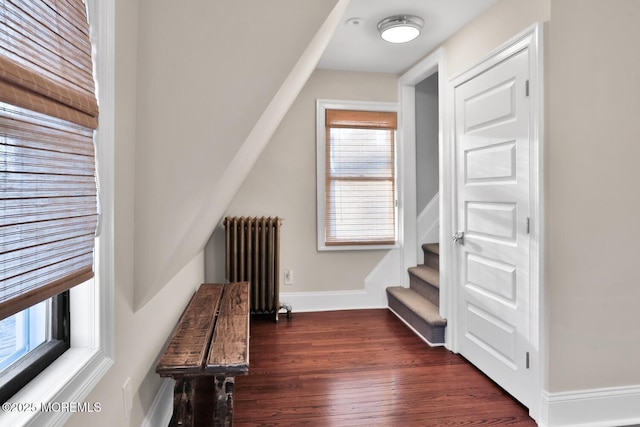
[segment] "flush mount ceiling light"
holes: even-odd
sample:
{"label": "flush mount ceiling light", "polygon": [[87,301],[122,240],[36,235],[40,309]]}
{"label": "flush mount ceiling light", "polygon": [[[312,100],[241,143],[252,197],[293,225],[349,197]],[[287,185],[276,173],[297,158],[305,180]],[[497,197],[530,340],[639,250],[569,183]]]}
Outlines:
{"label": "flush mount ceiling light", "polygon": [[395,16],[389,17],[379,22],[378,29],[382,38],[386,41],[392,43],[404,43],[412,40],[419,36],[425,22],[420,17],[409,15],[397,15]]}

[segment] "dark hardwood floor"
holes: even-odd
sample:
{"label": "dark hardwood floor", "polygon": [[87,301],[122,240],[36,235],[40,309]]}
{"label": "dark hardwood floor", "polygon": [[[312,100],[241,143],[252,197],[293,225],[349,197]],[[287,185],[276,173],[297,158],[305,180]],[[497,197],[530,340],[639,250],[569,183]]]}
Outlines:
{"label": "dark hardwood floor", "polygon": [[[292,319],[281,318],[279,324],[267,319],[252,318],[250,348],[250,375],[236,378],[234,426],[251,426],[484,426],[493,425],[536,426],[524,408],[460,356],[441,347],[432,348],[418,338],[388,310],[359,310],[319,313],[294,313]],[[198,424],[205,425],[204,420],[209,418],[202,407],[203,391],[196,403]]]}

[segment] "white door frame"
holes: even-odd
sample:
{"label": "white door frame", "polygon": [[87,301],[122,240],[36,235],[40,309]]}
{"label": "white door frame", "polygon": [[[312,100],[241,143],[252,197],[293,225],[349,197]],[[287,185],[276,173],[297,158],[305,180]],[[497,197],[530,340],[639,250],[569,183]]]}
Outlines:
{"label": "white door frame", "polygon": [[[438,121],[439,167],[439,222],[440,262],[440,314],[447,319],[456,300],[449,295],[450,286],[441,285],[450,282],[451,269],[449,265],[452,258],[454,248],[450,243],[452,233],[452,218],[450,210],[453,180],[449,160],[453,155],[446,124],[447,104],[450,99],[444,59],[444,48],[441,47],[412,67],[399,78],[399,140],[401,144],[399,148],[399,170],[401,174],[399,193],[401,197],[400,235],[403,239],[400,260],[400,271],[406,272],[408,268],[418,264],[416,251],[418,230],[417,229],[416,197],[417,185],[416,156],[416,119],[415,86],[437,72],[438,76],[438,103],[439,117]],[[455,351],[449,344],[452,340],[452,327],[445,330],[445,344],[450,350]],[[402,274],[403,286],[408,286],[408,275]]]}
{"label": "white door frame", "polygon": [[[406,272],[409,267],[415,266],[419,263],[416,251],[417,243],[417,202],[416,198],[417,184],[416,155],[416,121],[415,86],[433,74],[438,73],[438,103],[439,117],[438,121],[439,133],[439,157],[440,231],[439,238],[442,243],[443,230],[446,226],[441,206],[449,201],[442,200],[443,188],[443,158],[442,152],[446,147],[443,134],[445,113],[445,105],[444,96],[446,88],[444,64],[444,49],[440,48],[415,65],[400,77],[398,83],[399,102],[400,106],[399,113],[398,140],[401,141],[398,154],[400,177],[399,181],[400,207],[400,235],[402,239],[400,262],[401,271]],[[408,286],[408,274],[402,274],[403,285]],[[446,312],[442,305],[441,311]]]}
{"label": "white door frame", "polygon": [[[448,141],[451,145],[455,143],[453,123],[454,113],[453,99],[455,86],[461,84],[495,65],[526,46],[530,52],[530,82],[529,86],[531,139],[530,153],[530,245],[529,249],[530,265],[530,338],[530,367],[533,371],[535,380],[533,396],[542,396],[542,380],[547,369],[543,364],[541,344],[542,318],[540,314],[542,298],[542,272],[544,231],[543,216],[543,123],[543,75],[542,24],[538,23],[533,26],[492,52],[481,61],[453,78],[447,86],[447,100],[452,100],[448,104],[446,126],[450,137]],[[456,328],[451,326],[461,320],[454,304],[458,297],[458,286],[447,286],[449,290],[444,297],[452,299],[446,303],[451,310],[448,315],[450,334],[450,340],[447,347],[457,352],[460,337],[456,336]],[[443,206],[444,216],[454,225],[457,212],[454,187],[448,187],[452,193],[449,199],[454,202]],[[454,280],[446,284],[454,284],[458,281],[456,259],[452,257],[447,265],[447,277]],[[445,154],[450,157],[444,159],[447,169],[455,171],[455,151],[452,146]],[[539,419],[540,399],[535,399],[529,406],[530,415],[535,419]],[[455,176],[450,176],[451,181],[455,182]]]}
{"label": "white door frame", "polygon": [[[438,71],[439,103],[439,133],[440,255],[440,305],[441,315],[448,319],[449,325],[446,330],[445,347],[454,352],[458,352],[458,339],[453,326],[458,322],[456,285],[456,266],[454,262],[454,248],[451,238],[455,221],[455,152],[453,148],[454,136],[454,87],[452,82],[485,70],[511,54],[516,46],[527,43],[531,53],[530,78],[531,128],[532,134],[530,158],[531,166],[530,206],[531,212],[530,257],[531,348],[530,363],[535,370],[536,381],[534,395],[542,396],[543,378],[546,371],[546,361],[542,358],[543,352],[541,305],[543,298],[542,272],[543,268],[544,211],[543,152],[544,106],[542,24],[537,23],[490,53],[482,60],[464,72],[447,81],[444,47],[440,48],[410,69],[399,78],[399,97],[400,101],[399,124],[399,141],[402,141],[399,151],[400,189],[400,235],[402,239],[402,247],[400,259],[401,271],[417,264],[416,246],[417,242],[416,199],[416,184],[415,85]],[[540,402],[535,402],[528,408],[532,417],[539,420]],[[402,280],[409,282],[406,273]]]}

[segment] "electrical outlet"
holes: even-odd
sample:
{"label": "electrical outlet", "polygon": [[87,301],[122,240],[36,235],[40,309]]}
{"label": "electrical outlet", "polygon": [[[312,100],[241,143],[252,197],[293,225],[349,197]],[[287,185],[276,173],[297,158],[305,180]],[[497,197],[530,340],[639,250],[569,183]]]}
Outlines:
{"label": "electrical outlet", "polygon": [[293,270],[285,270],[284,273],[284,284],[287,285],[293,285],[293,280],[294,282],[293,275]]}
{"label": "electrical outlet", "polygon": [[123,403],[125,421],[129,419],[133,399],[131,385],[131,379],[128,377],[122,387],[123,399]]}

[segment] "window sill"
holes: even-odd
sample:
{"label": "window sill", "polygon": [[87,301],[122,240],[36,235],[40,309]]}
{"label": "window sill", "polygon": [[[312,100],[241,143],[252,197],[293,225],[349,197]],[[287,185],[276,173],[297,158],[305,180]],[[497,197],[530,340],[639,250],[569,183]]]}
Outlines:
{"label": "window sill", "polygon": [[[106,373],[113,364],[113,360],[97,349],[79,348],[71,348],[60,357],[25,387],[4,404],[0,413],[0,425],[20,426],[24,425],[35,426],[61,426],[72,414],[75,409],[89,410],[100,409],[91,402],[86,407],[64,406],[67,402],[82,403],[90,391]],[[48,412],[45,404],[55,403]]]}
{"label": "window sill", "polygon": [[379,250],[389,250],[396,249],[400,247],[398,243],[394,244],[382,244],[378,245],[374,244],[360,245],[318,245],[318,251],[356,251]]}

